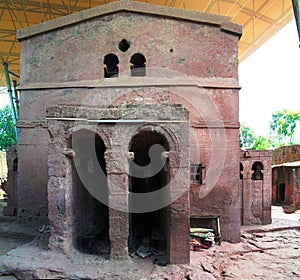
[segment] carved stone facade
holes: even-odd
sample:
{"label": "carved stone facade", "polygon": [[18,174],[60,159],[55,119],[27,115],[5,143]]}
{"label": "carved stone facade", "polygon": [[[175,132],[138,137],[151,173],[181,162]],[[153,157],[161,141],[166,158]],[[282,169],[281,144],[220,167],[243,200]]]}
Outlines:
{"label": "carved stone facade", "polygon": [[243,225],[260,224],[267,224],[271,223],[271,207],[272,193],[271,188],[272,174],[272,170],[271,166],[272,162],[272,151],[248,151],[241,151],[240,176],[241,200],[242,200],[241,215],[242,223]]}
{"label": "carved stone facade", "polygon": [[[110,258],[125,258],[133,246],[137,234],[142,234],[142,229],[149,229],[158,238],[154,241],[167,251],[169,263],[189,263],[189,233],[190,215],[219,215],[223,240],[238,242],[240,237],[239,153],[238,91],[238,43],[241,32],[240,26],[230,23],[229,18],[131,1],[118,1],[20,31],[17,36],[21,42],[21,65],[22,79],[20,87],[22,92],[19,127],[19,171],[18,188],[27,195],[18,201],[18,214],[39,215],[41,221],[48,216],[42,214],[44,207],[48,207],[51,235],[49,242],[50,248],[67,253],[71,250],[85,251],[89,240],[88,236],[102,234],[107,240]],[[154,173],[148,166],[152,151],[156,165],[162,167]]]}
{"label": "carved stone facade", "polygon": [[[78,249],[81,244],[76,244],[81,236],[98,231],[106,222],[110,225],[107,233],[110,241],[110,258],[123,258],[128,256],[128,238],[132,237],[134,229],[130,229],[130,223],[134,223],[136,213],[140,213],[152,211],[163,211],[166,216],[161,222],[169,224],[157,229],[165,232],[165,237],[170,263],[188,262],[189,246],[189,184],[188,176],[189,172],[189,126],[188,111],[180,106],[176,105],[144,105],[137,106],[102,108],[80,108],[88,118],[82,122],[82,116],[74,113],[74,107],[60,106],[49,108],[47,113],[50,142],[48,161],[49,174],[48,187],[49,215],[51,228],[50,247],[68,254],[74,248]],[[139,195],[128,188],[133,187],[131,164],[138,155],[132,152],[134,143],[138,136],[148,153],[148,145],[153,145],[152,142],[158,143],[157,138],[164,141],[166,150],[163,155],[167,160],[164,164],[164,173],[159,176],[168,176],[169,186],[160,186],[155,190],[149,185],[152,195]],[[98,200],[92,203],[93,199],[83,201],[82,185]],[[95,135],[104,142],[93,147],[95,140]],[[106,168],[96,172],[97,168],[101,167],[101,162],[105,162]],[[157,115],[158,110],[161,116],[165,116],[167,120],[159,119]],[[91,214],[95,210],[96,206],[103,210]],[[155,117],[158,123],[152,123]],[[94,217],[101,214],[101,219]],[[180,243],[182,246],[173,246]]]}

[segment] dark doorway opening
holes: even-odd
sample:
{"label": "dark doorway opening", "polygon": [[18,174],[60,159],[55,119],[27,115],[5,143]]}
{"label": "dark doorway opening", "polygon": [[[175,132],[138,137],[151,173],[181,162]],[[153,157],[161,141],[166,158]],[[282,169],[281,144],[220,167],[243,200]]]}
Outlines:
{"label": "dark doorway opening", "polygon": [[254,162],[252,166],[252,169],[253,171],[251,179],[254,180],[263,180],[263,171],[262,173],[263,168],[263,164],[260,162]]}
{"label": "dark doorway opening", "polygon": [[243,180],[243,171],[244,167],[243,169],[243,165],[244,164],[240,163],[240,179]]}
{"label": "dark doorway opening", "polygon": [[277,202],[282,203],[284,203],[285,199],[285,183],[280,183],[277,188]]}
{"label": "dark doorway opening", "polygon": [[[75,248],[84,253],[102,255],[109,255],[110,250],[109,233],[109,220],[108,199],[108,188],[106,176],[106,165],[104,157],[105,147],[101,138],[93,132],[83,130],[73,134],[72,140],[73,148],[76,154],[72,166],[73,174],[73,215],[74,219],[73,232],[73,243]],[[95,191],[101,194],[101,199],[91,194]]]}
{"label": "dark doorway opening", "polygon": [[[169,160],[163,159],[161,151],[151,154],[150,160],[149,152],[150,148],[159,145],[162,150],[168,151],[169,147],[167,142],[163,136],[156,132],[150,131],[146,131],[137,135],[132,139],[131,144],[130,151],[134,152],[134,159],[130,164],[130,187],[129,202],[131,211],[139,203],[134,196],[135,193],[142,194],[162,190],[157,202],[160,203],[165,203],[163,208],[154,211],[150,211],[143,213],[130,213],[129,220],[130,225],[129,232],[129,253],[134,255],[136,254],[141,257],[140,251],[159,257],[161,256],[166,261],[168,261],[169,243],[169,189],[168,185],[169,181]],[[137,174],[136,166],[143,167]],[[139,174],[138,177],[134,175]]]}

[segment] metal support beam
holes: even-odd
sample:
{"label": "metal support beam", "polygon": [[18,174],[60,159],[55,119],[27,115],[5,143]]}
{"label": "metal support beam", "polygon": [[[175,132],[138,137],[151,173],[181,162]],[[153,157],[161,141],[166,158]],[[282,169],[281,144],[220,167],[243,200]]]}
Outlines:
{"label": "metal support beam", "polygon": [[8,65],[7,63],[3,63],[4,70],[6,79],[7,88],[10,100],[11,108],[12,108],[13,118],[15,131],[16,141],[18,138],[18,131],[16,126],[17,120],[17,116],[14,102],[12,92],[10,78],[8,69]]}
{"label": "metal support beam", "polygon": [[[300,16],[299,5],[299,1],[297,0],[292,0],[292,2],[294,13],[295,18],[298,32],[299,41],[300,43]],[[300,48],[300,45],[299,46]]]}
{"label": "metal support beam", "polygon": [[18,85],[16,80],[13,80],[14,94],[14,98],[16,107],[17,119],[19,115],[19,95],[17,89],[17,87]]}

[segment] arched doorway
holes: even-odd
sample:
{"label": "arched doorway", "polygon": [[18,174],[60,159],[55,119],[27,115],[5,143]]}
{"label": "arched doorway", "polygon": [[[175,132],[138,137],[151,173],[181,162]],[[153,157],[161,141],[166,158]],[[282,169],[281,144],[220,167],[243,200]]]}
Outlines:
{"label": "arched doorway", "polygon": [[277,198],[276,202],[283,204],[284,204],[285,200],[285,194],[286,188],[285,183],[279,183],[277,187],[277,195],[276,199]]}
{"label": "arched doorway", "polygon": [[[140,203],[135,196],[136,193],[141,194],[149,193],[161,190],[161,194],[156,201],[159,204],[164,204],[164,207],[151,211],[135,213],[129,213],[129,253],[134,254],[142,250],[149,252],[153,255],[163,257],[168,262],[169,246],[169,239],[170,235],[169,230],[169,185],[168,187],[170,172],[168,160],[162,157],[162,151],[168,151],[169,147],[168,143],[162,135],[154,131],[143,131],[133,137],[130,147],[130,151],[134,153],[134,160],[130,161],[129,196],[129,210],[134,211],[136,205]],[[154,153],[150,152],[153,147],[159,148]],[[149,205],[146,207],[149,209]]]}
{"label": "arched doorway", "polygon": [[[72,164],[73,190],[72,189],[73,198],[72,205],[74,221],[73,230],[73,244],[75,248],[82,252],[90,254],[108,255],[110,251],[109,232],[108,190],[108,186],[106,176],[106,163],[104,158],[105,146],[101,138],[93,132],[86,130],[81,130],[72,134],[72,147],[75,152],[75,157]],[[101,199],[96,199],[92,192],[100,190],[101,195]]]}

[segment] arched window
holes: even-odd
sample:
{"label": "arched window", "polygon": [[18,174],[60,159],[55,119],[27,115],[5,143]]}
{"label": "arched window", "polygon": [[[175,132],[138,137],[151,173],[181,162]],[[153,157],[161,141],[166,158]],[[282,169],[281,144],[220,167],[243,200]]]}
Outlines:
{"label": "arched window", "polygon": [[16,172],[18,171],[18,157],[16,157],[13,161],[13,171]]}
{"label": "arched window", "polygon": [[104,63],[106,66],[104,69],[104,78],[109,78],[118,77],[119,73],[119,69],[118,67],[119,61],[118,57],[114,54],[107,54],[104,58]]}
{"label": "arched window", "polygon": [[131,65],[131,76],[146,76],[146,64],[145,66],[146,61],[145,56],[140,53],[136,53],[131,57],[130,61]]}
{"label": "arched window", "polygon": [[243,180],[243,172],[244,168],[242,163],[240,163],[240,179]]}
{"label": "arched window", "polygon": [[253,163],[252,167],[253,172],[252,174],[252,178],[250,179],[255,180],[263,180],[263,174],[262,172],[263,168],[263,164],[260,162],[256,162],[254,163]]}

